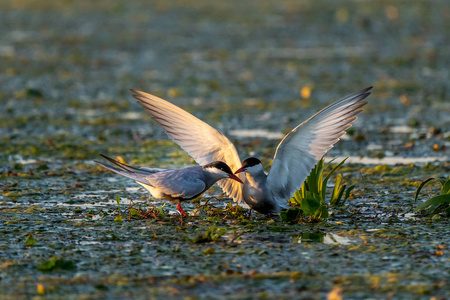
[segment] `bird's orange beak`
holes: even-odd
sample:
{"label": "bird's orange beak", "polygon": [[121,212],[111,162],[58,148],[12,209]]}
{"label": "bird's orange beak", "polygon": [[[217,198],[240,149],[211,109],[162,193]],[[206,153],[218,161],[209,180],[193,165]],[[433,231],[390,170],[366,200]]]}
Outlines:
{"label": "bird's orange beak", "polygon": [[237,181],[241,183],[242,184],[243,184],[242,180],[237,176],[233,174],[228,174],[228,176],[229,178]]}
{"label": "bird's orange beak", "polygon": [[246,168],[245,167],[241,167],[241,168],[234,172],[234,174],[238,174],[239,173],[247,171],[246,170]]}

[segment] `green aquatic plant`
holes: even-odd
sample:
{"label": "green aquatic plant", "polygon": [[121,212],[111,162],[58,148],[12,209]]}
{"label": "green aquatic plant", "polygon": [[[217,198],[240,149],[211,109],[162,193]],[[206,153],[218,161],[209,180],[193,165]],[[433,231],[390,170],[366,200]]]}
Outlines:
{"label": "green aquatic plant", "polygon": [[115,217],[114,221],[117,222],[123,222],[122,211],[121,213],[120,204],[120,198],[116,193],[115,197],[116,203],[117,201],[117,206],[119,215]]}
{"label": "green aquatic plant", "polygon": [[164,212],[164,208],[167,202],[164,202],[162,206],[156,207],[152,205],[145,202],[135,202],[131,200],[129,205],[125,212],[128,216],[129,222],[133,219],[156,219],[161,220],[167,217],[166,213]]}
{"label": "green aquatic plant", "polygon": [[121,216],[122,212],[121,214],[120,203],[120,199],[119,195],[116,194],[115,197],[115,199],[117,203],[118,211]]}
{"label": "green aquatic plant", "polygon": [[206,232],[198,235],[193,239],[192,238],[192,242],[197,244],[213,242],[217,241],[220,237],[226,233],[228,231],[224,228],[218,228],[214,226],[211,226]]}
{"label": "green aquatic plant", "polygon": [[417,189],[415,194],[414,201],[415,204],[422,189],[429,183],[434,181],[439,183],[441,187],[440,194],[420,204],[416,207],[416,211],[420,211],[427,215],[434,215],[445,211],[446,215],[450,215],[450,178],[444,179],[446,178],[438,178],[430,177],[422,182]]}
{"label": "green aquatic plant", "polygon": [[40,271],[45,272],[49,272],[57,270],[74,270],[76,267],[73,261],[63,259],[60,257],[54,257],[50,260],[42,263],[36,268]]}
{"label": "green aquatic plant", "polygon": [[[330,200],[330,206],[336,206],[344,204],[349,197],[351,192],[355,187],[355,185],[349,186],[347,189],[347,185],[341,183],[343,177],[342,174],[338,174],[335,181],[335,185],[332,192]],[[345,196],[344,194],[345,191]]]}
{"label": "green aquatic plant", "polygon": [[32,246],[36,245],[37,242],[36,241],[32,234],[30,233],[27,238],[24,244],[27,246]]}
{"label": "green aquatic plant", "polygon": [[[331,176],[344,164],[348,157],[342,161],[331,169],[331,170],[325,177],[325,167],[326,167],[323,157],[312,170],[300,188],[294,193],[294,197],[288,201],[295,207],[280,213],[280,215],[283,221],[292,222],[296,222],[303,216],[309,216],[311,220],[320,220],[329,216],[328,207],[325,203],[326,197],[326,186]],[[351,190],[355,187],[354,185],[347,188],[346,184],[342,184],[342,174],[338,174],[335,183],[329,203],[330,207],[344,204],[347,199],[350,195]]]}
{"label": "green aquatic plant", "polygon": [[165,208],[166,203],[164,202],[165,203],[161,206],[157,208],[158,213],[161,218],[165,218],[166,216],[166,215],[163,210],[164,206]]}

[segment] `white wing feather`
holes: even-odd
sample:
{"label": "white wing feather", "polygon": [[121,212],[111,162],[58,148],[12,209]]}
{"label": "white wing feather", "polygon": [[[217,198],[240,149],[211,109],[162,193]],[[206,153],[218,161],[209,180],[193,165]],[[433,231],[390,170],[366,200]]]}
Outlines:
{"label": "white wing feather", "polygon": [[[224,162],[234,171],[241,167],[241,163],[235,146],[231,143],[227,137],[209,125],[182,109],[156,96],[143,92],[135,90],[130,90],[137,95],[132,96],[137,99],[139,104],[145,108],[150,114],[153,120],[157,122],[161,128],[163,128],[170,138],[176,143],[201,165],[205,165],[214,161],[220,161]],[[219,180],[218,185],[222,188],[225,193],[238,202],[243,202],[242,191],[242,184],[232,179]],[[240,179],[244,181],[244,175],[239,174]]]}
{"label": "white wing feather", "polygon": [[274,197],[281,205],[285,205],[286,202],[301,185],[317,162],[340,138],[351,125],[350,123],[357,119],[356,115],[362,111],[362,107],[368,103],[362,100],[370,94],[369,90],[373,87],[370,87],[348,96],[326,107],[304,122],[299,125],[283,138],[277,148],[272,166],[267,178],[267,182],[269,189]]}

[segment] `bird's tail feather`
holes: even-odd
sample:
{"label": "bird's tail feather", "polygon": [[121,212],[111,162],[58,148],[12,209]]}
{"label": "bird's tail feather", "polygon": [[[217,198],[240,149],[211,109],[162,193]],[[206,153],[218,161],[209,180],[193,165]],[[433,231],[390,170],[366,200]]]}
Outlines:
{"label": "bird's tail feather", "polygon": [[151,184],[144,178],[144,174],[140,174],[123,168],[120,169],[110,165],[94,160],[96,163],[104,167],[109,170],[114,172],[125,177],[135,180],[136,182],[151,186]]}
{"label": "bird's tail feather", "polygon": [[149,175],[160,172],[165,170],[166,169],[153,168],[141,167],[139,168],[135,167],[125,164],[106,156],[102,154],[99,155],[101,156],[115,165],[121,169],[128,172],[136,173],[144,175]]}

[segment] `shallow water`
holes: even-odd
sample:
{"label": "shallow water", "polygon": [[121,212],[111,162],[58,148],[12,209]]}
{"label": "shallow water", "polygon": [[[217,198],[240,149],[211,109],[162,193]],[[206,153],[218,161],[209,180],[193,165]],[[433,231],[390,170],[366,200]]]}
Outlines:
{"label": "shallow water", "polygon": [[[322,299],[339,292],[347,299],[444,299],[450,293],[448,279],[442,276],[449,268],[449,217],[426,218],[415,213],[414,193],[419,183],[428,177],[449,176],[450,122],[450,68],[450,22],[447,1],[410,2],[342,1],[181,1],[24,1],[0,1],[0,217],[0,299],[49,297],[54,298],[179,298],[194,299],[231,298]],[[280,139],[297,125],[333,101],[372,84],[374,88],[367,107],[345,137],[327,154],[326,159],[350,157],[341,171],[347,184],[356,184],[352,197],[341,207],[333,207],[330,219],[319,223],[288,224],[247,210],[237,218],[233,213],[240,207],[226,208],[230,201],[214,186],[199,202],[182,203],[191,216],[181,219],[174,205],[148,199],[148,193],[130,180],[106,172],[93,162],[99,155],[120,156],[130,164],[174,169],[196,163],[159,129],[131,96],[130,87],[156,94],[189,111],[230,137],[243,159],[251,154],[260,157],[267,170]],[[197,243],[213,227],[221,232],[213,242]],[[132,217],[129,208],[137,204],[148,213],[146,218]],[[422,190],[419,204],[437,193],[435,185]]]}

